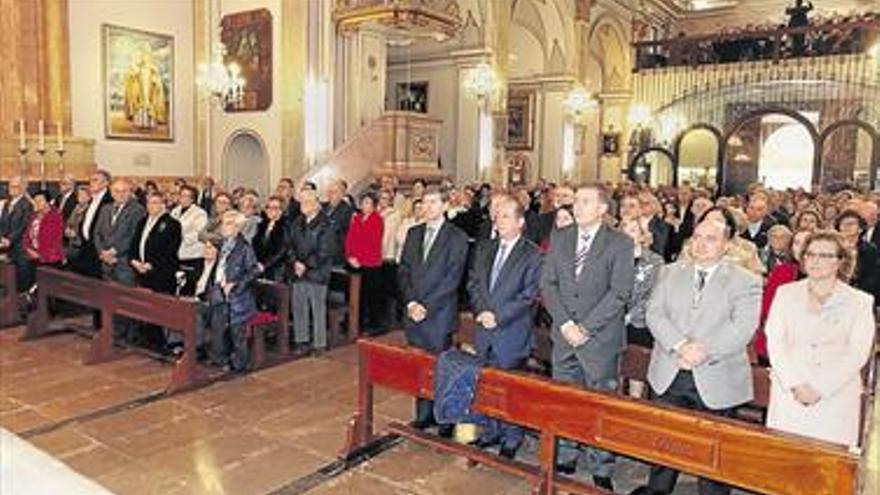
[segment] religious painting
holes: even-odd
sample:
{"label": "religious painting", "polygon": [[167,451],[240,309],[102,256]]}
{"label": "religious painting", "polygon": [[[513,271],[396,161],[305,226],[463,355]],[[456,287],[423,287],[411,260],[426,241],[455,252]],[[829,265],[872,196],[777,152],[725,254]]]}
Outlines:
{"label": "religious painting", "polygon": [[508,97],[507,110],[507,140],[506,147],[510,150],[533,150],[534,108],[534,92],[511,92]]}
{"label": "religious painting", "polygon": [[618,132],[612,132],[610,131],[602,134],[602,155],[618,155],[620,152],[620,144],[621,134]]}
{"label": "religious painting", "polygon": [[273,97],[272,28],[272,15],[266,8],[225,15],[221,22],[221,39],[226,49],[224,60],[225,64],[235,65],[244,83],[241,97],[230,101],[224,109],[229,112],[264,111],[271,106]]}
{"label": "religious painting", "polygon": [[428,95],[429,83],[424,80],[419,82],[412,82],[398,83],[396,90],[396,100],[397,98],[396,110],[401,111],[420,113],[424,114],[428,113]]}
{"label": "religious painting", "polygon": [[105,24],[103,28],[103,60],[105,137],[115,139],[173,141],[174,41],[172,36]]}

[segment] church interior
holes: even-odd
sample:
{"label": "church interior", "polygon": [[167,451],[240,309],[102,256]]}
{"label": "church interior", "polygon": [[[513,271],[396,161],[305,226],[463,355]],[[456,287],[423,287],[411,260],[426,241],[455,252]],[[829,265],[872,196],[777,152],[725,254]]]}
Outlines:
{"label": "church interior", "polygon": [[[0,249],[0,492],[4,495],[592,494],[677,495],[715,494],[848,495],[880,493],[880,408],[875,406],[880,337],[874,318],[880,302],[880,177],[880,0],[0,0]],[[678,269],[696,270],[696,282],[674,277]]]}

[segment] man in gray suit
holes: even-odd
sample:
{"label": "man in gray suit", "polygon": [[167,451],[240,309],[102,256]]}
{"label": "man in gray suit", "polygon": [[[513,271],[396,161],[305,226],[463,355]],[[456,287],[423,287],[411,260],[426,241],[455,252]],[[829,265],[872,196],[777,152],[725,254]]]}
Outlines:
{"label": "man in gray suit", "polygon": [[10,198],[4,203],[2,214],[0,218],[0,250],[4,251],[8,250],[10,259],[16,268],[16,283],[18,292],[24,292],[30,289],[34,281],[33,268],[27,258],[22,244],[22,240],[25,230],[29,227],[28,223],[33,211],[33,206],[30,198],[27,194],[28,183],[26,178],[19,176],[10,179],[9,184]]}
{"label": "man in gray suit", "polygon": [[[102,274],[104,279],[117,282],[129,286],[135,286],[135,275],[130,263],[135,234],[138,224],[146,215],[144,207],[133,197],[131,184],[126,179],[115,179],[110,188],[113,199],[113,203],[102,206],[98,214],[94,240],[97,253],[102,265]],[[130,325],[126,323],[117,323],[118,333],[125,334],[130,331]],[[123,336],[130,339],[130,335]]]}
{"label": "man in gray suit", "polygon": [[[554,379],[598,390],[613,390],[617,389],[619,358],[625,344],[625,308],[634,284],[633,244],[629,237],[604,225],[602,221],[609,208],[609,194],[601,184],[580,186],[575,195],[574,211],[576,224],[552,233],[550,250],[545,261],[541,284],[543,300],[553,320],[552,339],[552,363]],[[615,458],[610,453],[591,448],[586,450],[588,467],[597,486],[610,490]],[[573,474],[580,452],[570,441],[562,441],[560,445],[557,469],[563,474]]]}
{"label": "man in gray suit", "polygon": [[[736,234],[736,222],[728,210],[718,210],[719,215],[711,215],[696,227],[691,242],[692,261],[681,261],[663,268],[647,308],[647,322],[655,341],[648,373],[648,380],[657,401],[684,408],[728,416],[735,407],[753,399],[753,383],[747,347],[758,324],[762,292],[762,282],[758,277],[736,265],[723,261],[731,237]],[[634,494],[670,494],[674,490],[678,471],[655,465],[651,470],[649,485],[635,490]],[[725,495],[730,493],[730,487],[711,480],[699,479],[699,495]]]}

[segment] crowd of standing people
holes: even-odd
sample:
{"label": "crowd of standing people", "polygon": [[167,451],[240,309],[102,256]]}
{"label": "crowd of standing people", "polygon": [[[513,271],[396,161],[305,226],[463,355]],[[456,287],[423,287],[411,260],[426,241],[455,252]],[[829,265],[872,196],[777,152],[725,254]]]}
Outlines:
{"label": "crowd of standing people", "polygon": [[[368,336],[403,327],[408,344],[437,354],[452,347],[461,311],[471,311],[476,323],[475,350],[492,367],[522,371],[533,352],[535,323],[545,316],[551,327],[553,379],[594,390],[618,390],[620,356],[627,344],[652,348],[648,378],[651,400],[727,417],[754,398],[751,368],[756,362],[771,368],[772,382],[767,426],[845,445],[857,445],[863,369],[875,340],[874,308],[880,288],[880,231],[877,227],[880,194],[847,189],[836,192],[778,191],[754,183],[744,194],[724,196],[690,186],[652,188],[634,183],[567,185],[540,181],[532,187],[509,190],[486,184],[457,186],[449,180],[430,185],[416,179],[404,193],[394,177],[381,177],[355,200],[342,179],[325,185],[323,199],[316,184],[281,179],[269,198],[243,188],[224,190],[207,177],[196,187],[181,180],[165,192],[149,181],[138,186],[99,170],[83,186],[66,176],[56,198],[41,190],[29,195],[25,178],[12,178],[0,215],[0,244],[16,267],[20,290],[33,290],[35,268],[43,265],[197,300],[205,355],[213,364],[241,372],[250,362],[243,328],[257,310],[253,281],[262,277],[291,285],[295,344],[303,352],[322,353],[327,347],[327,300],[332,271],[342,268],[363,274],[361,329]],[[562,474],[585,466],[597,486],[613,489],[614,454],[563,440],[557,462]],[[475,444],[514,458],[525,434],[522,427],[495,421],[486,426]],[[678,472],[656,465],[640,494],[671,494]],[[432,402],[419,399],[414,426],[450,436],[452,424],[436,425]],[[117,338],[138,344],[148,333],[120,323]],[[700,494],[729,494],[729,486],[701,479]],[[175,346],[159,328],[152,335],[164,346]]]}

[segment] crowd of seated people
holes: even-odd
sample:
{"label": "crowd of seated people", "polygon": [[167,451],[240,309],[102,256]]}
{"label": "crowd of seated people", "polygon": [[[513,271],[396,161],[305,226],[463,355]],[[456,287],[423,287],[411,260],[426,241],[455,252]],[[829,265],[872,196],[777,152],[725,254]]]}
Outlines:
{"label": "crowd of seated people", "polygon": [[[639,69],[672,66],[689,66],[770,60],[809,56],[837,55],[863,53],[872,48],[880,39],[880,13],[866,13],[834,14],[827,16],[815,16],[807,21],[805,17],[795,23],[793,18],[789,23],[769,21],[732,27],[719,25],[712,35],[687,35],[683,32],[657,46],[639,48]],[[778,33],[787,28],[795,29],[809,28],[808,32]],[[873,23],[873,28],[866,27],[863,23]]]}
{"label": "crowd of seated people", "polygon": [[[149,181],[139,186],[99,169],[83,187],[66,176],[56,198],[41,190],[30,195],[25,177],[12,178],[0,212],[0,246],[17,269],[20,291],[32,291],[36,266],[60,267],[87,276],[196,299],[205,356],[215,365],[242,372],[250,365],[243,327],[256,310],[254,280],[266,278],[291,285],[295,345],[301,350],[319,353],[327,348],[326,308],[331,271],[338,266],[364,274],[361,328],[370,336],[403,327],[408,344],[436,354],[452,347],[461,311],[470,310],[476,322],[475,349],[491,367],[524,369],[534,347],[534,305],[540,300],[552,340],[551,373],[555,380],[591,389],[618,390],[619,350],[628,344],[653,349],[647,383],[653,400],[726,417],[753,398],[751,366],[757,362],[772,369],[768,426],[845,445],[857,444],[863,369],[874,344],[874,306],[880,298],[880,231],[877,227],[880,193],[845,189],[835,192],[781,191],[754,184],[743,194],[715,197],[711,192],[690,186],[652,188],[634,183],[570,185],[541,182],[511,191],[489,185],[428,184],[418,179],[404,192],[393,177],[381,177],[355,200],[341,179],[325,185],[322,203],[316,184],[281,179],[269,198],[239,186],[228,190],[206,177],[198,186],[181,181],[165,192]],[[610,489],[615,455],[564,441],[559,450],[559,471],[573,473],[582,455],[596,485]],[[482,448],[498,447],[502,456],[516,457],[524,431],[515,425],[492,421],[475,441]],[[671,493],[678,473],[658,466],[640,493]],[[424,429],[435,426],[431,401],[418,400],[414,425]],[[728,493],[730,488],[705,479],[699,493]],[[148,333],[127,327],[116,336],[136,343]],[[153,328],[152,335],[164,345],[170,337]],[[441,425],[438,434],[450,435],[449,425]]]}

